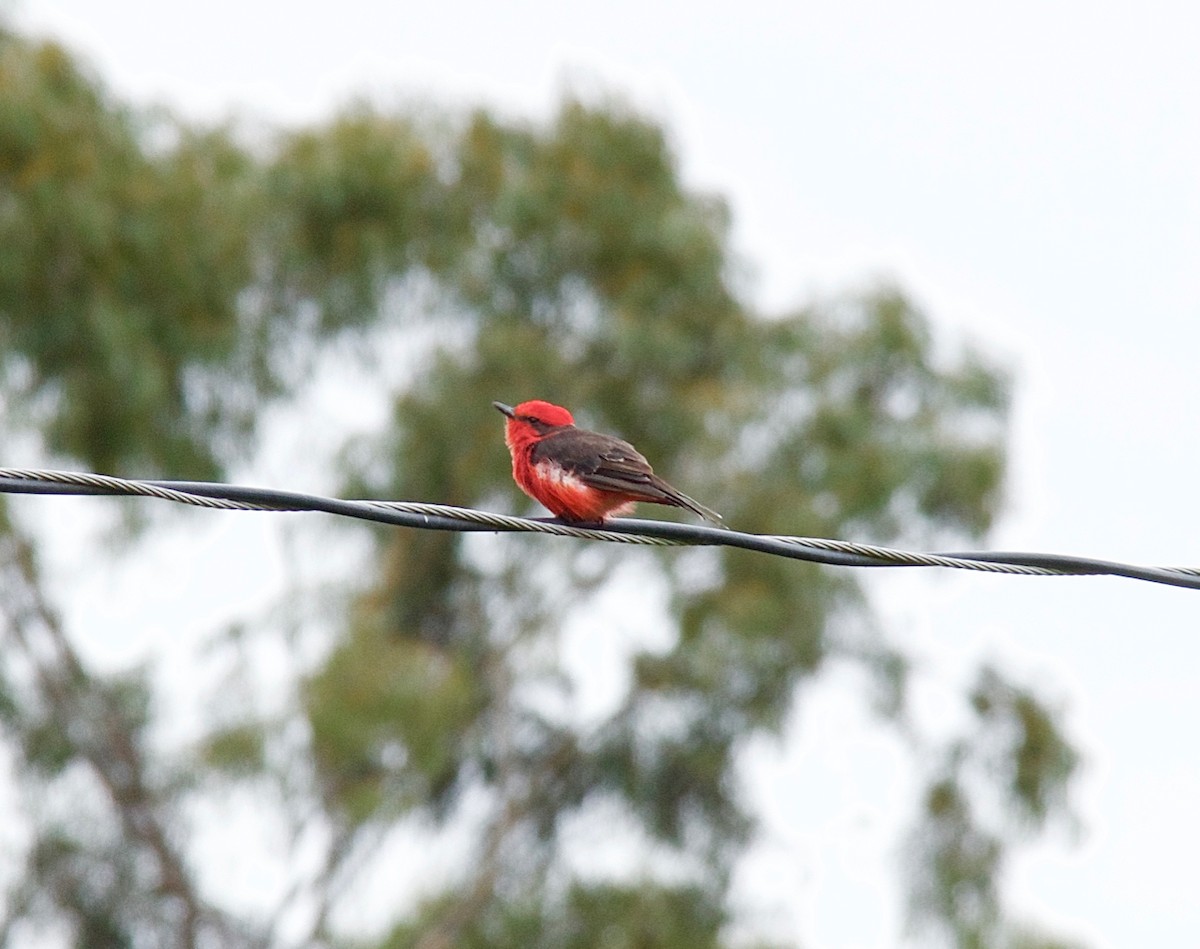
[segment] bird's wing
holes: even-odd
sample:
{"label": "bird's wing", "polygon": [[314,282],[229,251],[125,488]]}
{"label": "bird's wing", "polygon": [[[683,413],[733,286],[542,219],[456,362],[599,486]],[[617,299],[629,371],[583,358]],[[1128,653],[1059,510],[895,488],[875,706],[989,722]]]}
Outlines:
{"label": "bird's wing", "polygon": [[630,499],[683,507],[715,523],[721,520],[720,516],[676,489],[654,473],[646,458],[628,443],[616,437],[574,428],[569,428],[547,436],[534,447],[531,460],[536,465],[540,460],[553,462],[590,487],[623,495]]}
{"label": "bird's wing", "polygon": [[648,485],[653,472],[647,460],[628,443],[619,438],[572,427],[551,433],[536,443],[532,450],[530,461],[535,465],[548,462],[560,466],[563,470],[591,487],[617,492],[637,491]]}

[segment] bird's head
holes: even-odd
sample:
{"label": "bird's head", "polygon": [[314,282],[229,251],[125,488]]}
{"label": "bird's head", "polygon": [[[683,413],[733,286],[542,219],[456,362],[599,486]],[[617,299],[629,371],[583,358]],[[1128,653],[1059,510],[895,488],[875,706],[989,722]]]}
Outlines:
{"label": "bird's head", "polygon": [[542,434],[554,428],[573,425],[574,421],[572,414],[565,408],[540,400],[532,400],[521,403],[514,407],[500,402],[493,402],[494,407],[509,418],[511,424],[515,423],[532,427],[538,434]]}

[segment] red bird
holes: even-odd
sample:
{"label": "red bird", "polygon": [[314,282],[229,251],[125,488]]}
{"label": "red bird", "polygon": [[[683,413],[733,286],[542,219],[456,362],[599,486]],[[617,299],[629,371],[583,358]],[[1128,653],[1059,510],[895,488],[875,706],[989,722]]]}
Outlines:
{"label": "red bird", "polygon": [[514,479],[523,491],[564,521],[594,523],[631,512],[638,501],[686,508],[717,524],[721,516],[692,499],[655,475],[646,459],[628,443],[616,437],[576,428],[571,413],[565,408],[535,399],[512,407],[498,401],[492,404],[507,417],[505,441],[512,458]]}

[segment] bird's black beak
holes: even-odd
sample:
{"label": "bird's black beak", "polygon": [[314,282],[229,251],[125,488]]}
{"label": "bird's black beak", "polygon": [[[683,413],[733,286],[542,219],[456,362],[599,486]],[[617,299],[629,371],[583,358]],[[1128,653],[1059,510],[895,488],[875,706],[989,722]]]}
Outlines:
{"label": "bird's black beak", "polygon": [[498,401],[493,401],[493,406],[503,414],[510,418],[515,418],[515,411],[513,407]]}

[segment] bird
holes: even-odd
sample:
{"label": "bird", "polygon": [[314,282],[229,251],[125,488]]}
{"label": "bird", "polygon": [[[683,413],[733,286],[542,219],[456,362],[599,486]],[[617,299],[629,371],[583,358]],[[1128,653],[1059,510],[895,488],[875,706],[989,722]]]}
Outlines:
{"label": "bird", "polygon": [[514,480],[523,491],[565,522],[601,524],[611,517],[630,514],[638,501],[684,508],[718,525],[722,517],[672,486],[654,473],[646,458],[629,443],[617,437],[576,427],[570,410],[542,400],[531,400],[512,406],[496,401],[492,405],[507,417],[504,440],[511,454]]}

